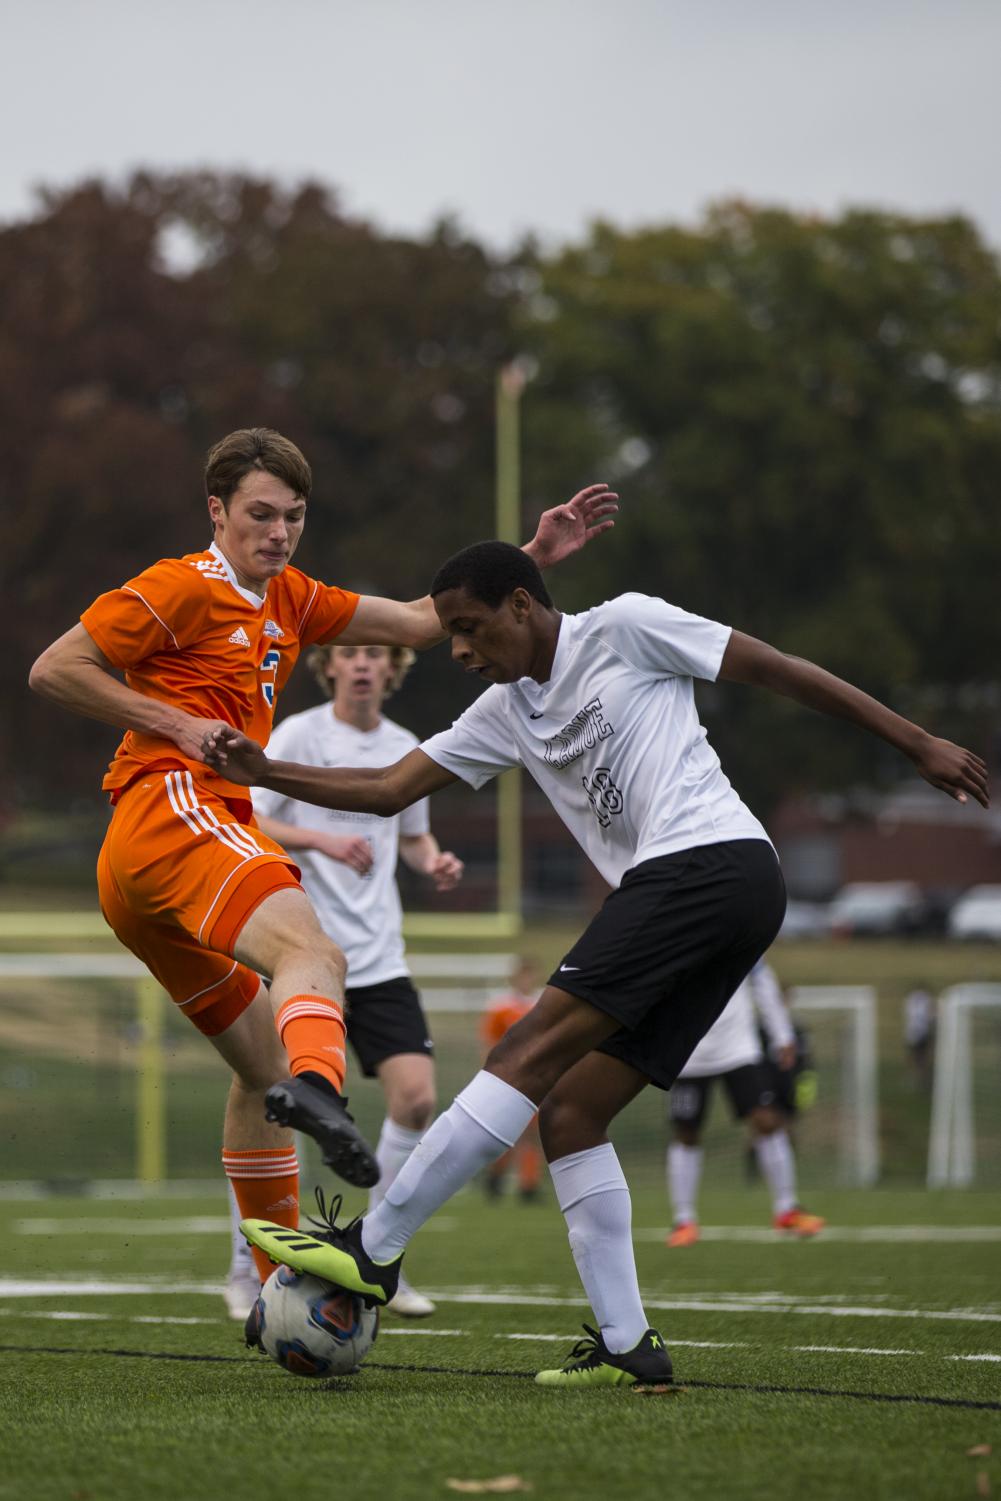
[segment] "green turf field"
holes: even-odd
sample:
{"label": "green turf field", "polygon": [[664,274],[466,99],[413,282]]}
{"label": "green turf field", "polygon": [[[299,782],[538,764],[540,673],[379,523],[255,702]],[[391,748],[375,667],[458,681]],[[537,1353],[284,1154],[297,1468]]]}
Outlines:
{"label": "green turf field", "polygon": [[540,1365],[557,1364],[587,1317],[554,1203],[487,1202],[472,1188],[453,1201],[410,1253],[413,1279],[440,1299],[436,1318],[413,1327],[388,1317],[361,1374],[329,1383],[297,1379],[243,1348],[217,1292],[228,1254],[223,1199],[0,1199],[5,1265],[0,1284],[0,1497],[85,1501],[137,1497],[423,1498],[454,1494],[447,1483],[515,1475],[538,1497],[932,1498],[974,1497],[1001,1483],[998,1459],[966,1456],[975,1445],[1001,1446],[1001,1205],[992,1194],[829,1193],[815,1206],[830,1217],[831,1234],[812,1243],[776,1243],[767,1233],[762,1191],[703,1194],[703,1219],[711,1238],[689,1251],[664,1251],[665,1204],[651,1189],[635,1196],[635,1229],[641,1281],[651,1317],[667,1336],[685,1393],[666,1399],[606,1390],[572,1394],[536,1389],[528,1378]]}

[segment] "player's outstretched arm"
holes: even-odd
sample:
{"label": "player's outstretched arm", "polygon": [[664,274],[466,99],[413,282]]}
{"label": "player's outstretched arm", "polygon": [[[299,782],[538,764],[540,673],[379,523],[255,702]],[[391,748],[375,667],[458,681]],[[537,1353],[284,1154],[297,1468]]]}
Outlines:
{"label": "player's outstretched arm", "polygon": [[[552,567],[575,554],[591,540],[612,528],[618,508],[618,496],[602,483],[583,488],[569,503],[546,510],[541,516],[535,536],[523,549],[540,568]],[[362,596],[351,620],[335,640],[341,645],[406,645],[419,649],[431,647],[445,638],[430,596],[409,602],[395,601],[373,596]]]}
{"label": "player's outstretched arm", "polygon": [[185,756],[200,760],[202,740],[208,729],[223,727],[223,722],[191,716],[167,704],[134,691],[115,676],[116,670],[84,626],[78,623],[45,650],[32,666],[28,683],[34,691],[71,711],[125,730],[129,729],[172,741]]}
{"label": "player's outstretched arm", "polygon": [[235,784],[263,786],[287,798],[346,811],[361,811],[390,816],[458,779],[417,748],[388,768],[328,768],[270,760],[260,745],[229,726],[211,728],[203,739],[201,755],[208,764]]}
{"label": "player's outstretched arm", "polygon": [[725,652],[719,674],[720,679],[756,685],[793,699],[820,712],[853,722],[883,739],[907,756],[925,780],[962,803],[971,796],[984,807],[989,806],[988,773],[983,759],[964,748],[928,733],[853,685],[809,661],[786,654],[753,637],[734,630]]}

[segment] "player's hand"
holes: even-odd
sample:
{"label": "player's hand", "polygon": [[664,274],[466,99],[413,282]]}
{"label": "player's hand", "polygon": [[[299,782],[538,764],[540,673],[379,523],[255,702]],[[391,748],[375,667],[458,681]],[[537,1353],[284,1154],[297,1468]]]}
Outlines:
{"label": "player's hand", "polygon": [[796,1045],[794,1041],[776,1048],[775,1053],[775,1061],[778,1068],[785,1073],[795,1067],[796,1057]]}
{"label": "player's hand", "polygon": [[618,495],[602,483],[588,486],[576,494],[569,503],[545,511],[540,519],[536,535],[525,549],[540,568],[553,566],[576,553],[589,541],[614,526],[614,517],[618,510]]}
{"label": "player's hand", "polygon": [[988,767],[979,756],[949,741],[932,736],[927,736],[913,757],[917,770],[924,779],[962,804],[971,796],[986,809],[989,805]]}
{"label": "player's hand", "polygon": [[180,713],[170,737],[185,756],[192,759],[200,760],[204,759],[204,743],[209,737],[233,729],[226,721],[202,718]]}
{"label": "player's hand", "polygon": [[464,862],[451,852],[440,852],[431,862],[426,873],[433,880],[436,891],[443,892],[453,889],[462,878],[464,871]]}
{"label": "player's hand", "polygon": [[364,836],[358,835],[337,836],[320,833],[316,838],[313,848],[334,860],[347,865],[362,877],[368,875],[373,866],[373,852],[370,843]]}
{"label": "player's hand", "polygon": [[222,723],[213,725],[203,734],[198,754],[208,765],[234,783],[250,786],[259,784],[266,774],[269,761],[262,747],[229,725]]}

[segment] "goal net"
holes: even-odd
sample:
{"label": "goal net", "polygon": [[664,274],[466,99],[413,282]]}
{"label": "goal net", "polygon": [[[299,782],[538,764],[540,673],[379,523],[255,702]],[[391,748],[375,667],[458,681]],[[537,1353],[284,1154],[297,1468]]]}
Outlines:
{"label": "goal net", "polygon": [[1001,985],[967,984],[948,988],[939,999],[927,1179],[928,1187],[996,1187],[1001,1181],[1001,1049]]}
{"label": "goal net", "polygon": [[[0,1178],[69,1189],[102,1180],[211,1185],[219,1181],[218,1145],[228,1071],[131,955],[121,953],[0,954],[0,1120],[5,1142]],[[868,987],[810,987],[790,992],[793,1015],[805,1032],[810,1057],[796,1089],[799,1107],[792,1124],[802,1189],[839,1183],[870,1184],[878,1175],[875,996]],[[439,1104],[444,1107],[480,1066],[485,1055],[480,1023],[486,1000],[506,988],[513,956],[479,951],[462,954],[412,953],[415,979],[422,990],[435,1041]],[[669,1131],[665,1094],[650,1088],[616,1122],[612,1133],[630,1181],[662,1190]],[[717,1088],[704,1131],[706,1188],[744,1185],[756,1169],[746,1139]],[[382,1116],[382,1092],[352,1064],[349,1081],[352,1109],[369,1140],[377,1138]],[[324,1176],[308,1142],[303,1151],[306,1181]]]}

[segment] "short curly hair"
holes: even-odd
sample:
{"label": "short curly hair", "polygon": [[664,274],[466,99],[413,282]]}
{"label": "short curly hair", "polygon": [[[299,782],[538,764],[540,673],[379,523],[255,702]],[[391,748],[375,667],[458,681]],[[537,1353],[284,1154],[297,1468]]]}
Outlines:
{"label": "short curly hair", "polygon": [[[312,647],[306,657],[307,666],[316,681],[328,698],[332,700],[335,696],[335,688],[327,674],[327,668],[332,653],[337,647],[337,641]],[[416,659],[416,652],[409,647],[397,645],[387,647],[393,671],[387,683],[386,698],[398,690]]]}

